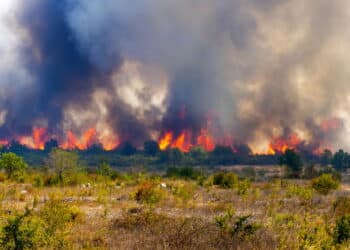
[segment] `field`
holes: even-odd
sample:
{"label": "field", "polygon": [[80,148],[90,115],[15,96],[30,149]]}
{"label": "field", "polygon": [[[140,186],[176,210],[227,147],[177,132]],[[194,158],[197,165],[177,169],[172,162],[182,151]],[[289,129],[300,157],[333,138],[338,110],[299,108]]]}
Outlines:
{"label": "field", "polygon": [[[20,182],[4,178],[0,184],[0,209],[1,243],[4,249],[348,249],[349,224],[340,225],[340,218],[345,218],[350,212],[349,185],[343,180],[337,190],[328,190],[327,194],[317,189],[314,184],[316,180],[296,179],[282,179],[277,176],[283,174],[283,168],[278,166],[261,167],[243,166],[235,166],[215,169],[200,169],[186,168],[164,172],[150,172],[137,170],[115,174],[111,177],[102,173],[89,173],[82,177],[79,184],[61,185],[45,185],[45,177],[37,172],[31,172]],[[44,179],[43,184],[39,180],[39,176]]]}

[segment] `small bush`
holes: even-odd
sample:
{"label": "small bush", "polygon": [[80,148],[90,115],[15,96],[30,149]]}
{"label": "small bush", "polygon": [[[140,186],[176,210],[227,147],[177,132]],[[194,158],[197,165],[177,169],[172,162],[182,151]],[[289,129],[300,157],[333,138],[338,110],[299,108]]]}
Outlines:
{"label": "small bush", "polygon": [[350,215],[344,215],[346,216],[341,216],[341,217],[337,219],[333,237],[336,244],[340,244],[350,239]]}
{"label": "small bush", "polygon": [[251,222],[250,221],[251,216],[249,215],[247,216],[242,216],[238,217],[232,228],[232,235],[241,239],[245,239],[251,237],[261,226],[255,223]]}
{"label": "small bush", "polygon": [[4,182],[7,178],[8,177],[4,174],[6,173],[0,172],[0,182]]}
{"label": "small bush", "polygon": [[216,173],[218,174],[214,174],[213,179],[213,184],[216,185],[217,185],[223,188],[233,188],[238,182],[238,177],[236,174],[232,173]]}
{"label": "small bush", "polygon": [[333,207],[333,211],[336,216],[341,216],[345,215],[350,214],[350,199],[349,197],[341,196],[342,197],[338,197],[336,201],[334,202]]}
{"label": "small bush", "polygon": [[312,180],[312,187],[319,193],[323,195],[327,195],[330,191],[338,189],[340,183],[339,182],[339,181],[334,178],[333,175],[329,174],[322,174],[321,176]]}
{"label": "small bush", "polygon": [[18,215],[10,217],[7,222],[2,231],[2,235],[0,239],[0,243],[1,249],[36,249],[45,245],[45,239],[44,222],[40,219],[36,217],[32,216],[28,210],[23,214]]}
{"label": "small bush", "polygon": [[194,169],[195,168],[187,167],[180,168],[176,167],[171,167],[167,169],[167,171],[166,176],[172,178],[177,178],[190,179],[195,180],[199,178],[203,174],[199,171]]}
{"label": "small bush", "polygon": [[251,186],[251,184],[250,180],[246,179],[245,180],[239,181],[237,185],[237,194],[239,195],[243,195],[247,194],[247,193]]}
{"label": "small bush", "polygon": [[287,187],[287,189],[286,196],[289,198],[296,196],[301,200],[305,201],[310,200],[313,196],[314,191],[310,188],[297,185],[291,185]]}
{"label": "small bush", "polygon": [[161,191],[154,183],[150,182],[144,182],[138,189],[136,192],[135,196],[135,200],[141,203],[152,204],[154,204],[160,201],[162,197],[163,196]]}

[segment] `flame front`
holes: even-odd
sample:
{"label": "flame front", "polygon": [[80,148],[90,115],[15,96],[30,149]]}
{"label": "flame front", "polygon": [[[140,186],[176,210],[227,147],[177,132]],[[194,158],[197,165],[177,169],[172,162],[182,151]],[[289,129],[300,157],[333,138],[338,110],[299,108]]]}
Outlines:
{"label": "flame front", "polygon": [[267,152],[267,154],[271,155],[275,155],[277,153],[286,153],[284,152],[288,149],[296,149],[298,145],[300,145],[302,141],[301,140],[298,136],[298,135],[293,133],[285,139],[280,137],[275,139],[270,143],[269,148]]}

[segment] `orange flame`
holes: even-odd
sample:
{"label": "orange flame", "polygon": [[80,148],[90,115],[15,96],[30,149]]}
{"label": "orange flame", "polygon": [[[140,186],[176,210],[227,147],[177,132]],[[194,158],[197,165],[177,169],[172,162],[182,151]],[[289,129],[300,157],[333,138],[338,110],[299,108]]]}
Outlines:
{"label": "orange flame", "polygon": [[211,136],[206,129],[202,129],[200,134],[197,139],[197,145],[202,147],[207,151],[213,151],[215,147],[214,139]]}
{"label": "orange flame", "polygon": [[269,148],[267,152],[267,154],[271,155],[275,155],[277,153],[285,153],[287,149],[294,149],[301,143],[301,139],[299,138],[297,134],[293,133],[285,139],[281,137],[275,139],[270,143]]}
{"label": "orange flame", "polygon": [[60,146],[64,149],[71,149],[69,150],[75,149],[84,150],[91,146],[94,142],[96,138],[96,130],[93,128],[91,128],[89,129],[83,133],[82,137],[79,140],[76,136],[72,131],[68,131],[67,134],[67,140]]}
{"label": "orange flame", "polygon": [[164,151],[165,150],[171,145],[173,137],[173,133],[171,132],[167,132],[159,141],[159,146],[160,150]]}

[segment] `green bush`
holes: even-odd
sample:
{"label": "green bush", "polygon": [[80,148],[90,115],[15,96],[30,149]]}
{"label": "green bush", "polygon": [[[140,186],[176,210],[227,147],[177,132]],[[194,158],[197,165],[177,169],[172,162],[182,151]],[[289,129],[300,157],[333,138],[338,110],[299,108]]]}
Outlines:
{"label": "green bush", "polygon": [[139,203],[154,204],[160,201],[163,195],[163,194],[159,188],[153,183],[151,182],[144,182],[138,189],[136,192],[134,197],[136,201],[141,202]]}
{"label": "green bush", "polygon": [[167,169],[167,171],[166,176],[172,178],[176,178],[191,179],[196,180],[202,176],[202,173],[199,171],[191,167],[185,167],[181,168],[175,167],[171,167]]}
{"label": "green bush", "polygon": [[319,193],[323,195],[327,195],[331,190],[335,190],[338,189],[340,183],[339,182],[339,181],[334,178],[333,175],[329,174],[322,174],[321,176],[316,178],[312,180],[312,187]]}
{"label": "green bush", "polygon": [[14,153],[3,153],[0,158],[0,169],[4,169],[9,179],[11,179],[19,181],[23,181],[25,171],[28,167],[27,163],[24,161],[22,157],[18,156]]}
{"label": "green bush", "polygon": [[342,197],[338,197],[336,201],[334,202],[333,207],[333,211],[336,216],[341,216],[345,215],[350,214],[350,198],[345,196],[340,196]]}
{"label": "green bush", "polygon": [[246,179],[245,180],[239,181],[237,185],[237,194],[239,195],[243,195],[247,194],[247,193],[251,186],[251,184],[250,180]]}
{"label": "green bush", "polygon": [[249,220],[252,217],[249,215],[247,216],[239,216],[234,224],[232,228],[232,235],[241,239],[245,239],[248,238],[254,234],[261,226],[258,224],[254,223]]}
{"label": "green bush", "polygon": [[350,215],[344,215],[346,216],[341,216],[341,217],[337,219],[333,237],[336,244],[340,244],[350,239]]}
{"label": "green bush", "polygon": [[216,185],[217,185],[223,188],[233,188],[238,182],[238,177],[236,174],[232,173],[215,173],[213,177],[213,184]]}
{"label": "green bush", "polygon": [[7,224],[3,227],[0,242],[1,249],[36,249],[45,245],[46,240],[44,226],[44,222],[37,217],[31,215],[29,209],[25,213],[16,216],[12,216],[8,219]]}

